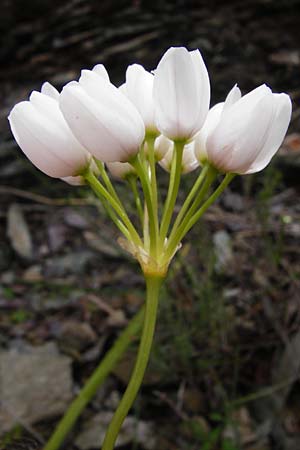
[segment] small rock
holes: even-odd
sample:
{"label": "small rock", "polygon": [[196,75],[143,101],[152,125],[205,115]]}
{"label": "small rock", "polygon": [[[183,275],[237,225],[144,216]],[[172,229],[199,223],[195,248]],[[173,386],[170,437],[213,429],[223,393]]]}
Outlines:
{"label": "small rock", "polygon": [[64,225],[60,223],[53,223],[48,226],[48,234],[49,246],[51,250],[51,251],[55,252],[59,250],[63,247],[66,242],[68,234],[68,228]]}
{"label": "small rock", "polygon": [[122,254],[120,250],[120,247],[116,245],[114,240],[100,238],[100,236],[93,233],[93,232],[89,231],[85,231],[84,236],[86,240],[89,247],[107,256],[114,258],[119,258]]}
{"label": "small rock", "polygon": [[33,255],[33,248],[31,236],[28,226],[22,211],[18,204],[11,204],[8,211],[7,226],[7,234],[11,242],[13,248],[20,257],[27,259],[32,259]]}
{"label": "small rock", "polygon": [[89,251],[83,251],[79,252],[70,252],[66,255],[61,256],[52,258],[48,258],[46,265],[46,276],[56,276],[61,277],[67,274],[82,274],[89,263],[95,259],[95,255]]}
{"label": "small rock", "polygon": [[[125,420],[122,427],[116,443],[116,447],[124,446],[134,441],[135,442],[147,450],[154,450],[156,447],[156,440],[152,423],[139,420],[129,415]],[[82,450],[86,450],[94,448],[100,448],[103,442],[107,428],[114,414],[110,412],[101,412],[93,417],[93,418],[86,423],[83,430],[76,439],[75,444]]]}
{"label": "small rock", "polygon": [[226,270],[232,261],[233,257],[231,245],[231,239],[229,234],[224,230],[220,230],[213,235],[213,239],[216,259],[215,266],[216,272],[220,273]]}
{"label": "small rock", "polygon": [[41,281],[43,278],[42,273],[42,269],[40,265],[35,265],[31,266],[23,272],[22,277],[23,280],[29,282],[34,282]]}
{"label": "small rock", "polygon": [[63,214],[64,222],[68,225],[75,228],[82,229],[86,229],[89,225],[87,221],[83,216],[83,215],[73,209],[69,208],[65,208],[63,212]]}
{"label": "small rock", "polygon": [[225,207],[226,208],[233,211],[240,212],[244,211],[245,207],[244,201],[242,196],[239,194],[229,191],[225,191],[222,201]]}
{"label": "small rock", "polygon": [[72,351],[81,351],[90,345],[94,343],[97,339],[97,335],[92,328],[89,323],[85,322],[81,322],[73,320],[69,320],[64,322],[58,336],[60,346],[65,350]]}
{"label": "small rock", "polygon": [[0,279],[1,283],[7,285],[11,285],[15,280],[16,276],[14,271],[6,271],[1,274]]}
{"label": "small rock", "polygon": [[56,346],[52,342],[42,346],[36,347],[28,347],[21,349],[13,349],[6,351],[0,353],[0,434],[8,431],[20,421],[31,424],[63,413],[68,405],[72,397],[71,358],[59,354]]}
{"label": "small rock", "polygon": [[120,393],[116,390],[114,390],[105,398],[104,402],[104,406],[110,410],[115,410],[118,406],[121,399]]}

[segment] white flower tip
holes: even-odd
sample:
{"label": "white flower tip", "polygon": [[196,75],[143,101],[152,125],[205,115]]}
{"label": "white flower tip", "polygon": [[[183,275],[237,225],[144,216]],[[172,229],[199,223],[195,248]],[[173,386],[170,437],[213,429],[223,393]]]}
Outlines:
{"label": "white flower tip", "polygon": [[59,92],[53,85],[48,82],[44,82],[41,88],[41,93],[50,97],[54,99],[54,100],[58,100],[59,98]]}
{"label": "white flower tip", "polygon": [[109,82],[110,81],[108,73],[104,65],[102,64],[98,64],[93,67],[92,72],[96,73],[104,79]]}

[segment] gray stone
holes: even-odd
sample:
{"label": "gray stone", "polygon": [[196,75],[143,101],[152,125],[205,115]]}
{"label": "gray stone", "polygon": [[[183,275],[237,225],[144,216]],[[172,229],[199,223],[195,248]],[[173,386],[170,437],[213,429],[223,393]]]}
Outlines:
{"label": "gray stone", "polygon": [[69,252],[68,254],[47,259],[46,266],[46,276],[50,277],[55,276],[60,277],[64,276],[68,274],[82,274],[86,269],[88,265],[96,259],[94,254],[90,251],[82,250],[84,251],[79,251]]}
{"label": "gray stone", "polygon": [[[116,443],[116,448],[126,445],[132,442],[136,442],[145,448],[145,450],[152,450],[156,448],[156,439],[152,423],[139,420],[129,415],[124,422]],[[86,423],[83,430],[76,439],[75,444],[82,450],[86,450],[96,448],[100,448],[103,442],[107,428],[114,414],[110,412],[101,412],[96,415]]]}
{"label": "gray stone", "polygon": [[214,247],[216,259],[215,268],[218,273],[225,272],[232,261],[233,258],[230,235],[224,230],[221,230],[216,232],[213,236]]}
{"label": "gray stone", "polygon": [[53,343],[49,343],[38,347],[15,348],[8,351],[4,351],[0,353],[0,433],[6,432],[18,423],[22,423],[31,424],[63,413],[72,398],[72,390],[71,359],[58,353],[57,347]]}
{"label": "gray stone", "polygon": [[7,234],[11,242],[13,248],[20,257],[27,259],[32,259],[33,255],[33,247],[31,235],[27,223],[23,214],[22,210],[18,204],[11,204],[8,211],[7,226]]}

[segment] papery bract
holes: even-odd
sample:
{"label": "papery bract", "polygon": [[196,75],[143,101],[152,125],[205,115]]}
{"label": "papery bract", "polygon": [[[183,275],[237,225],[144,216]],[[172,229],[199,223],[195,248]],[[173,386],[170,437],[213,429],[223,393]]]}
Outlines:
{"label": "papery bract", "polygon": [[137,153],[144,138],[145,133],[145,129],[143,121],[139,113],[135,107],[124,94],[108,81],[107,77],[100,74],[94,69],[93,71],[83,70],[80,77],[79,82],[70,82],[64,87],[60,97],[60,106],[64,116],[74,134],[77,138],[90,152],[93,156],[104,162],[123,161],[128,161],[131,157]]}
{"label": "papery bract", "polygon": [[11,111],[8,118],[12,132],[18,144],[22,150],[34,165],[49,176],[61,178],[64,177],[75,176],[88,166],[91,156],[86,150],[77,140],[68,126],[59,108],[58,102],[59,94],[54,87],[47,83],[42,86],[41,92],[33,91],[30,97],[29,101],[23,101],[15,105]]}
{"label": "papery bract", "polygon": [[154,76],[143,68],[144,67],[138,64],[134,64],[129,66],[128,67],[126,73],[126,83],[120,86],[121,92],[125,94],[136,107],[141,115],[143,119],[147,133],[153,134],[157,134],[158,132],[155,122],[154,113],[153,86]]}
{"label": "papery bract", "polygon": [[204,122],[209,108],[210,96],[210,85],[207,70],[199,50],[189,52],[186,48],[180,47],[178,48],[171,48],[164,54],[155,71],[153,92],[155,104],[156,124],[161,133],[171,139],[182,140],[186,140],[194,136],[201,128]]}

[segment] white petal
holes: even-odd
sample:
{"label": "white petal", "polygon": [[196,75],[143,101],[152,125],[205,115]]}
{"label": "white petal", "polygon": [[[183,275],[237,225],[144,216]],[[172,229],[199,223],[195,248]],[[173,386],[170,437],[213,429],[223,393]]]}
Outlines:
{"label": "white petal", "polygon": [[73,186],[80,186],[85,184],[85,181],[83,177],[81,176],[71,176],[69,177],[62,177],[61,180]]}
{"label": "white petal", "polygon": [[78,148],[73,148],[70,144],[68,137],[59,126],[44,116],[29,102],[20,102],[12,110],[8,118],[15,138],[18,144],[29,159],[41,170],[50,176],[59,177],[74,175],[87,164],[87,153]]}
{"label": "white petal", "polygon": [[170,172],[171,169],[172,157],[173,159],[174,144],[159,162],[159,164],[165,171]]}
{"label": "white petal", "polygon": [[199,109],[198,116],[195,122],[193,134],[194,134],[200,130],[205,120],[208,113],[210,101],[210,84],[208,72],[205,64],[199,50],[194,51],[190,52],[190,56],[193,62],[196,80],[198,81],[197,84],[199,103],[198,105]]}
{"label": "white petal", "polygon": [[239,100],[240,100],[242,96],[241,93],[240,89],[237,87],[237,83],[230,91],[227,96],[225,100],[224,107],[224,111],[225,111]]}
{"label": "white petal", "polygon": [[119,162],[111,162],[106,164],[112,176],[118,179],[125,179],[128,175],[136,173],[135,172],[135,170],[132,165],[126,162],[125,163]]}
{"label": "white petal", "polygon": [[162,159],[168,152],[168,151],[172,149],[174,145],[173,141],[162,135],[159,135],[155,140],[154,148],[156,160],[158,161]]}
{"label": "white petal", "polygon": [[155,72],[154,83],[154,97],[156,108],[156,123],[161,132],[170,138],[179,138],[183,139],[191,137],[194,132],[195,123],[199,115],[199,102],[201,101],[200,94],[198,87],[199,81],[195,73],[194,64],[190,55],[186,48],[170,48],[164,55],[159,63]]}
{"label": "white petal", "polygon": [[187,174],[185,173],[189,173],[199,167],[199,163],[195,156],[194,147],[195,144],[193,140],[192,142],[186,145],[185,145],[183,153],[182,164],[182,173]]}
{"label": "white petal", "polygon": [[127,96],[136,107],[143,118],[146,128],[151,131],[156,131],[154,116],[153,86],[154,76],[143,68],[143,66],[136,64],[128,66],[126,73],[126,88],[121,87],[121,91],[127,95]]}
{"label": "white petal", "polygon": [[207,150],[209,160],[213,162],[217,168],[224,171],[241,173],[249,167],[261,149],[265,142],[270,125],[273,118],[274,109],[273,106],[273,98],[270,90],[260,89],[253,93],[248,94],[248,102],[243,101],[246,96],[236,102],[233,106],[223,113],[220,121],[215,130],[207,139]]}
{"label": "white petal", "polygon": [[209,110],[209,111],[204,124],[199,133],[195,136],[194,145],[195,156],[199,162],[204,163],[207,159],[207,153],[206,144],[208,136],[213,132],[219,122],[224,106],[224,102],[217,104]]}
{"label": "white petal", "polygon": [[104,65],[102,64],[98,64],[94,66],[92,70],[94,72],[101,76],[102,78],[109,82],[110,81],[108,73]]}
{"label": "white petal", "polygon": [[59,93],[57,89],[52,85],[48,82],[44,82],[41,88],[41,93],[46,95],[58,101],[59,97]]}
{"label": "white petal", "polygon": [[79,80],[80,87],[81,85],[86,93],[102,107],[115,112],[122,119],[126,121],[127,131],[128,133],[142,141],[144,137],[145,131],[144,123],[138,111],[131,101],[117,88],[112,84],[105,81],[95,72],[84,70]]}
{"label": "white petal", "polygon": [[110,108],[102,104],[92,97],[78,84],[65,87],[61,94],[60,103],[61,109],[71,129],[77,138],[90,152],[93,155],[103,162],[122,161],[126,161],[128,157],[136,153],[143,139],[139,129],[136,130],[133,123],[116,108]]}
{"label": "white petal", "polygon": [[275,116],[273,122],[269,130],[269,134],[267,139],[261,151],[250,167],[246,173],[252,173],[257,172],[265,168],[279,148],[283,140],[288,128],[291,117],[292,110],[292,106],[290,97],[286,94],[273,94],[275,101],[275,109],[276,107]]}

